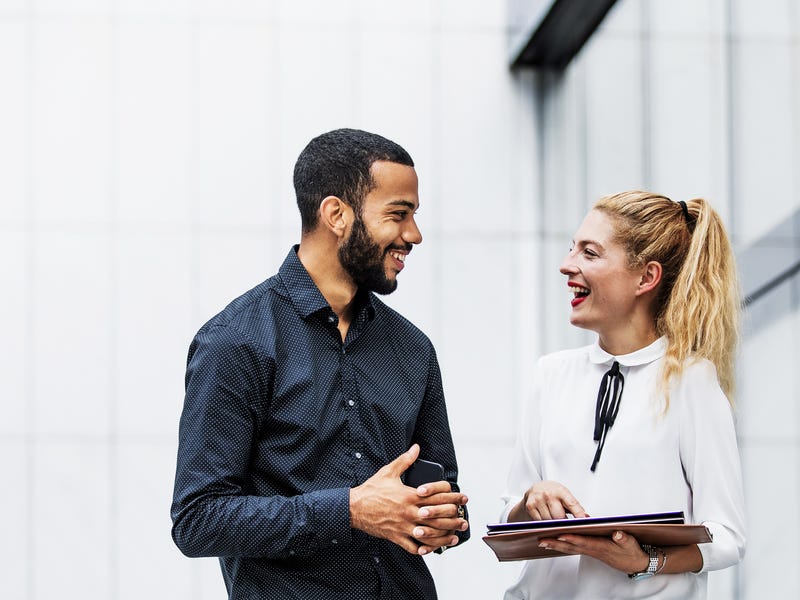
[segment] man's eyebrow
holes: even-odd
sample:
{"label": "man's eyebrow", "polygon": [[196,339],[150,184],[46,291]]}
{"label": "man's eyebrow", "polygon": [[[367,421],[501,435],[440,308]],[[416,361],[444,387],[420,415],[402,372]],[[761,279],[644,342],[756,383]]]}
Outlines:
{"label": "man's eyebrow", "polygon": [[408,208],[412,210],[417,210],[418,207],[412,202],[407,200],[399,199],[395,199],[397,200],[392,200],[387,203],[387,205],[399,206],[403,206]]}

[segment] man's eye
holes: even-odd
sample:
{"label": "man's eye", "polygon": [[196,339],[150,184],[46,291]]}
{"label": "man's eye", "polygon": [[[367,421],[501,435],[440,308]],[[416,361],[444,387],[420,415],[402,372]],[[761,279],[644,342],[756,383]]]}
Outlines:
{"label": "man's eye", "polygon": [[588,248],[584,250],[584,252],[585,254],[590,257],[596,257],[598,256],[595,252]]}
{"label": "man's eye", "polygon": [[394,215],[400,219],[404,219],[407,215],[408,214],[407,211],[396,211],[392,214]]}

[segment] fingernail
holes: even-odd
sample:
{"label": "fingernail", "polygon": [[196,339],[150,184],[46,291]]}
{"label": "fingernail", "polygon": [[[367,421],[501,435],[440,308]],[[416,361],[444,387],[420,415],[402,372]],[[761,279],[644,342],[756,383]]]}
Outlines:
{"label": "fingernail", "polygon": [[415,528],[413,532],[413,534],[415,537],[419,537],[423,536],[424,532],[421,528]]}
{"label": "fingernail", "polygon": [[453,546],[457,544],[459,540],[458,537],[454,536],[455,537],[451,538],[451,542],[450,545]]}
{"label": "fingernail", "polygon": [[419,486],[417,489],[418,494],[419,494],[423,495],[427,493],[427,488],[424,486]]}
{"label": "fingernail", "polygon": [[428,553],[428,552],[427,548],[423,547],[420,547],[418,551],[419,555],[424,555]]}
{"label": "fingernail", "polygon": [[549,545],[543,542],[539,544],[539,547],[545,549],[549,549]]}
{"label": "fingernail", "polygon": [[422,507],[424,508],[420,508],[419,512],[419,516],[424,517],[428,517],[430,513],[429,509]]}

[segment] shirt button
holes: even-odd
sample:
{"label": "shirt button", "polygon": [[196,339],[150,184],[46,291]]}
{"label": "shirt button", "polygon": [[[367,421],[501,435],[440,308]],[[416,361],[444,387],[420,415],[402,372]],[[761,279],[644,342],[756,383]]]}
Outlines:
{"label": "shirt button", "polygon": [[333,324],[336,320],[336,317],[333,315],[329,315],[327,319],[329,323]]}
{"label": "shirt button", "polygon": [[337,539],[333,539],[332,538],[331,543],[334,545],[338,544],[338,540]]}
{"label": "shirt button", "polygon": [[351,406],[353,406],[355,403],[352,399],[348,401],[348,405]]}
{"label": "shirt button", "polygon": [[376,556],[374,556],[373,559],[376,564],[380,563],[380,557]]}
{"label": "shirt button", "polygon": [[289,553],[290,556],[294,556],[295,555],[295,551],[294,550],[290,550]]}
{"label": "shirt button", "polygon": [[356,458],[359,459],[363,456],[362,455],[360,452],[356,452],[355,455]]}

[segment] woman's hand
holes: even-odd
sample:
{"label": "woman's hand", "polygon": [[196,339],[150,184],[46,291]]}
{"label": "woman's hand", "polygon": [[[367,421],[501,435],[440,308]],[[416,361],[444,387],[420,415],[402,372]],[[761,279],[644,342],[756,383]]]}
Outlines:
{"label": "woman's hand", "polygon": [[522,499],[512,510],[509,514],[508,521],[564,519],[568,513],[576,517],[585,517],[589,516],[579,502],[566,487],[559,483],[552,481],[541,481],[532,485],[525,493]]}
{"label": "woman's hand", "polygon": [[586,555],[601,561],[613,568],[629,574],[646,570],[649,564],[649,556],[634,537],[621,531],[615,531],[611,538],[575,535],[563,535],[555,539],[541,539],[540,547],[571,555]]}

